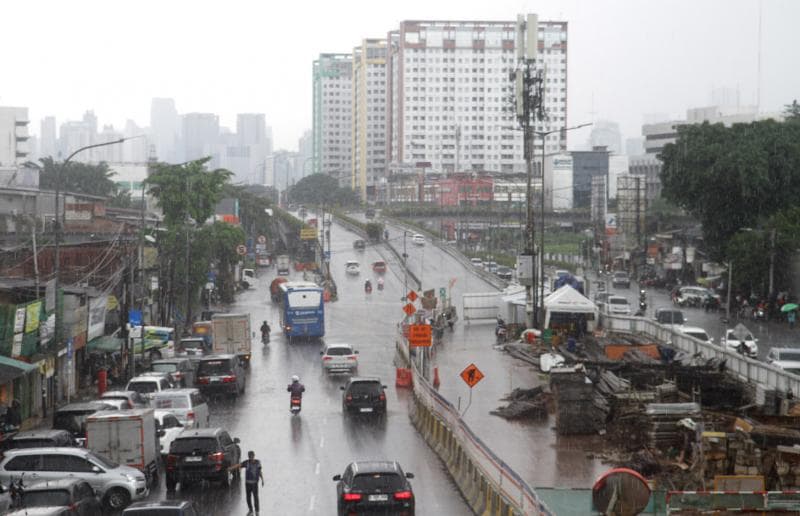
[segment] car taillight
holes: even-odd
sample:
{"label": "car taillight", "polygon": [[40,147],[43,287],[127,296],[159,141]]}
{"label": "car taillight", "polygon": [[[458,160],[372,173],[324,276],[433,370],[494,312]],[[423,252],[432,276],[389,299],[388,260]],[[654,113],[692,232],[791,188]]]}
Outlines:
{"label": "car taillight", "polygon": [[413,493],[409,490],[405,490],[403,491],[395,492],[394,495],[394,499],[397,500],[409,500],[413,498]]}
{"label": "car taillight", "polygon": [[177,462],[177,456],[171,454],[167,456],[167,469],[171,470],[174,469]]}
{"label": "car taillight", "polygon": [[226,376],[222,378],[222,382],[225,383],[234,383],[237,381],[237,377],[235,376]]}
{"label": "car taillight", "polygon": [[213,462],[215,463],[214,468],[217,470],[221,469],[223,461],[224,461],[224,454],[221,452],[217,452],[209,455],[209,459]]}
{"label": "car taillight", "polygon": [[207,377],[198,377],[196,381],[197,384],[209,384],[210,382],[209,378]]}
{"label": "car taillight", "polygon": [[355,360],[358,358],[354,355],[352,355],[347,357],[349,361],[350,360]]}
{"label": "car taillight", "polygon": [[183,376],[184,375],[180,372],[174,372],[173,374],[174,378],[178,379],[178,380],[182,378]]}
{"label": "car taillight", "polygon": [[379,398],[380,401],[385,401],[386,399],[384,392],[380,393]]}
{"label": "car taillight", "polygon": [[327,361],[332,360],[332,357],[328,356],[323,356],[323,361]]}
{"label": "car taillight", "polygon": [[351,402],[352,400],[352,395],[348,394],[349,395],[346,395],[345,399],[347,402]]}
{"label": "car taillight", "polygon": [[186,415],[187,418],[190,419],[195,419],[195,415],[194,412],[188,412]]}
{"label": "car taillight", "polygon": [[348,502],[354,502],[359,501],[362,499],[362,495],[359,493],[344,493],[343,496],[343,501]]}

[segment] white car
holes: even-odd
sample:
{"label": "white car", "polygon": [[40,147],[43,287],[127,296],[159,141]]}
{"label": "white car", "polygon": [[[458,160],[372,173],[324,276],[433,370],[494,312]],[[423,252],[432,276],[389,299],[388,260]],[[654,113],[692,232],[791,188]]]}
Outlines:
{"label": "white car", "polygon": [[800,375],[800,349],[796,348],[787,348],[771,348],[768,353],[766,359],[767,362],[791,373]]}
{"label": "white car", "polygon": [[685,334],[695,338],[705,343],[713,344],[714,339],[710,337],[704,329],[699,327],[694,327],[682,326],[678,328],[681,332]]}
{"label": "white car", "polygon": [[345,267],[345,272],[349,275],[360,275],[360,266],[359,262],[351,260],[346,262]]}
{"label": "white car", "polygon": [[347,372],[354,373],[358,366],[358,351],[353,349],[350,344],[328,344],[323,351],[320,352],[322,365],[323,369],[327,372]]}
{"label": "white car", "polygon": [[172,442],[185,428],[175,414],[167,410],[160,410],[158,409],[154,411],[154,416],[157,422],[158,435],[160,446],[160,451],[162,458],[168,455],[170,446]]}
{"label": "white car", "polygon": [[168,378],[164,376],[142,375],[133,378],[129,381],[124,390],[137,392],[149,400],[152,400],[154,393],[170,389],[173,387]]}
{"label": "white car", "polygon": [[470,261],[472,265],[478,268],[482,268],[483,264],[482,260],[479,258],[471,258]]}
{"label": "white car", "polygon": [[758,348],[757,344],[758,340],[752,334],[744,325],[738,324],[734,329],[727,329],[725,335],[722,340],[722,345],[728,349],[745,355],[751,358],[757,358],[758,354]]}
{"label": "white car", "polygon": [[629,302],[625,297],[613,295],[608,297],[605,303],[606,308],[608,313],[612,315],[630,315],[631,311]]}
{"label": "white car", "polygon": [[425,244],[425,239],[423,235],[416,233],[411,238],[412,243],[419,246],[424,246]]}

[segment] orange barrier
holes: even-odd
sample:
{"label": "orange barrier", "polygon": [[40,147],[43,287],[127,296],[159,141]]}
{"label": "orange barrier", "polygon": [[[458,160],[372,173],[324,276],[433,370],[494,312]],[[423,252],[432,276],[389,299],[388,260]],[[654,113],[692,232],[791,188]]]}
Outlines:
{"label": "orange barrier", "polygon": [[331,294],[329,289],[325,288],[323,292],[323,301],[325,302],[329,302],[331,298]]}
{"label": "orange barrier", "polygon": [[622,358],[625,352],[634,350],[638,350],[655,359],[661,359],[657,344],[649,344],[637,346],[624,344],[611,344],[605,346],[605,353],[607,357],[613,360],[618,360]]}
{"label": "orange barrier", "polygon": [[435,368],[434,366],[434,375],[433,384],[434,388],[438,389],[440,385],[440,381],[438,367],[437,365]]}
{"label": "orange barrier", "polygon": [[412,387],[413,383],[413,378],[411,370],[407,368],[396,368],[396,387]]}

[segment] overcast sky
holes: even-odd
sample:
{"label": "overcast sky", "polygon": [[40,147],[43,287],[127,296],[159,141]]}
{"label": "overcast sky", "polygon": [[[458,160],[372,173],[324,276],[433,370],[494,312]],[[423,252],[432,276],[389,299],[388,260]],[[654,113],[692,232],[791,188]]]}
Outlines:
{"label": "overcast sky", "polygon": [[[518,12],[537,12],[540,18],[569,21],[568,117],[571,125],[604,118],[619,121],[624,138],[640,135],[643,115],[656,112],[682,118],[687,107],[709,105],[712,87],[739,88],[743,104],[755,103],[758,72],[758,0],[567,0],[523,1],[405,0],[401,2],[334,1],[146,0],[123,2],[103,0],[21,0],[0,3],[0,105],[28,106],[32,132],[39,133],[39,119],[54,114],[59,124],[66,119],[79,119],[84,111],[93,108],[101,123],[121,127],[129,117],[142,126],[148,125],[151,97],[174,97],[179,113],[198,111],[219,113],[223,125],[235,128],[235,114],[241,112],[263,112],[274,131],[275,148],[296,149],[298,136],[311,127],[311,63],[320,52],[349,52],[365,37],[382,37],[404,19],[513,20]],[[761,111],[775,111],[800,95],[800,0],[762,0]],[[570,134],[570,147],[585,142],[589,129]]]}

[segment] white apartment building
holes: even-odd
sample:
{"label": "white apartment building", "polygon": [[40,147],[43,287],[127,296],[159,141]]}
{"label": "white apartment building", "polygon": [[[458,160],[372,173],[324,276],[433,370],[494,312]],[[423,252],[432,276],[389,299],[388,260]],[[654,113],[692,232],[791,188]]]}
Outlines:
{"label": "white apartment building", "polygon": [[353,60],[351,54],[338,54],[324,53],[313,64],[313,141],[314,157],[313,162],[314,172],[327,174],[337,179],[340,186],[350,187],[353,182],[351,178],[352,170],[352,106],[353,102],[352,89]]}
{"label": "white apartment building", "polygon": [[[389,173],[420,164],[433,172],[482,171],[505,173],[524,173],[523,136],[511,108],[514,88],[509,76],[517,64],[515,51],[516,21],[487,22],[481,21],[412,21],[402,21],[399,29],[388,33],[387,73],[389,78],[387,97],[387,156]],[[567,22],[541,21],[539,25],[539,51],[535,66],[545,70],[545,108],[548,118],[536,126],[536,131],[548,131],[565,127],[567,114]],[[544,143],[546,154],[566,152],[566,132],[556,132],[534,143],[539,156]]]}
{"label": "white apartment building", "polygon": [[0,166],[5,167],[13,167],[18,164],[25,162],[30,151],[28,147],[28,141],[29,137],[28,128],[29,121],[28,116],[28,108],[20,107],[4,107],[0,106]]}
{"label": "white apartment building", "polygon": [[353,94],[352,179],[351,186],[360,196],[363,201],[376,199],[376,184],[385,175],[386,161],[386,39],[365,39],[360,46],[353,48],[353,71],[352,90]]}

